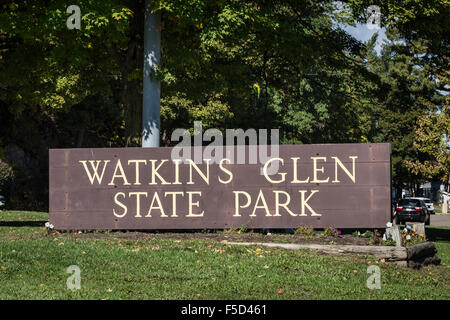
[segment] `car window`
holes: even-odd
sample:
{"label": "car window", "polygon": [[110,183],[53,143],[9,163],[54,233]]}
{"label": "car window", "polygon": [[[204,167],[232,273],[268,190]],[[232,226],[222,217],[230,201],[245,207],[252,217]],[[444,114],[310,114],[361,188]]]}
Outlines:
{"label": "car window", "polygon": [[398,202],[398,206],[420,206],[420,201],[415,199],[402,199]]}
{"label": "car window", "polygon": [[432,201],[428,199],[424,200],[425,203],[432,203]]}

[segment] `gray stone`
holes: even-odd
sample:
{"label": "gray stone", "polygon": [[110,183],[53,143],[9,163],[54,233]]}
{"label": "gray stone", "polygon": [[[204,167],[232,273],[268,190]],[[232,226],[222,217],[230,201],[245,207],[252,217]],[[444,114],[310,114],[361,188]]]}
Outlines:
{"label": "gray stone", "polygon": [[425,227],[424,223],[408,222],[406,222],[406,226],[410,225],[412,229],[416,228],[415,233],[418,234],[422,234],[426,237],[425,231]]}
{"label": "gray stone", "polygon": [[396,246],[401,246],[402,244],[401,240],[401,236],[399,228],[399,226],[395,225],[391,226],[393,227],[387,227],[386,230],[386,235],[387,239],[391,239],[395,241],[396,242]]}
{"label": "gray stone", "polygon": [[408,267],[408,261],[404,260],[400,261],[395,261],[395,263],[399,266],[404,267]]}

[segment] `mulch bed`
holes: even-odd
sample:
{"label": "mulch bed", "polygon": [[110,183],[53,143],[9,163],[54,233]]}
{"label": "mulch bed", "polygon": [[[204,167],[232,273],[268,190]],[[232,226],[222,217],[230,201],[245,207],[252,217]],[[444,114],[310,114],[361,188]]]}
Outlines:
{"label": "mulch bed", "polygon": [[158,232],[126,231],[112,231],[110,232],[75,232],[59,233],[58,236],[65,237],[88,238],[104,238],[109,237],[134,240],[153,239],[153,238],[162,239],[184,240],[197,239],[206,240],[216,242],[226,241],[241,242],[266,242],[285,243],[308,244],[324,244],[353,245],[370,245],[370,238],[356,237],[352,235],[326,236],[316,235],[312,237],[308,237],[301,235],[297,235],[274,233],[267,235],[257,232],[250,232],[242,233],[221,231],[208,233],[206,232]]}

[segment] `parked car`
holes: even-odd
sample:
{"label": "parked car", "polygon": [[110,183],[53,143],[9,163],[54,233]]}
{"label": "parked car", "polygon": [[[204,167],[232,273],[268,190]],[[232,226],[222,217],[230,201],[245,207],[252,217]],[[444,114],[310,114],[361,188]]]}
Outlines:
{"label": "parked car", "polygon": [[414,199],[423,200],[425,203],[427,207],[429,214],[434,214],[434,205],[431,199],[423,197],[410,197],[407,199]]}
{"label": "parked car", "polygon": [[396,224],[400,224],[406,221],[412,222],[416,221],[425,223],[425,225],[430,225],[430,215],[428,211],[427,207],[424,201],[419,199],[405,198],[398,201],[395,210],[395,220]]}

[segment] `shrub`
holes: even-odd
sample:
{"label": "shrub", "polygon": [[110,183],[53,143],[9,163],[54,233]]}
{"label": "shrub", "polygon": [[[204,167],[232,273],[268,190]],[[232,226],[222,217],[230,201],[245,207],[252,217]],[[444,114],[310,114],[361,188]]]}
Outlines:
{"label": "shrub", "polygon": [[315,231],[312,227],[308,226],[299,226],[294,232],[295,235],[302,235],[308,237],[312,237],[315,235]]}
{"label": "shrub", "polygon": [[12,168],[9,164],[5,162],[0,159],[0,194],[4,196],[8,199],[10,194],[12,182],[14,177],[14,173]]}
{"label": "shrub", "polygon": [[238,232],[239,234],[244,233],[246,233],[248,230],[248,226],[249,225],[245,224],[242,226],[241,227]]}
{"label": "shrub", "polygon": [[341,234],[341,230],[335,228],[331,226],[327,228],[326,228],[323,233],[323,236],[334,236],[336,237],[340,235]]}
{"label": "shrub", "polygon": [[396,246],[396,241],[392,239],[393,238],[389,235],[385,240],[383,237],[383,241],[382,244],[385,246]]}
{"label": "shrub", "polygon": [[425,235],[423,234],[419,234],[417,233],[417,229],[416,227],[412,228],[409,224],[402,230],[401,234],[402,246],[407,246],[416,244],[421,243],[426,241]]}
{"label": "shrub", "polygon": [[373,237],[373,232],[369,230],[367,230],[363,233],[359,232],[361,231],[356,231],[351,234],[356,237],[369,238]]}

